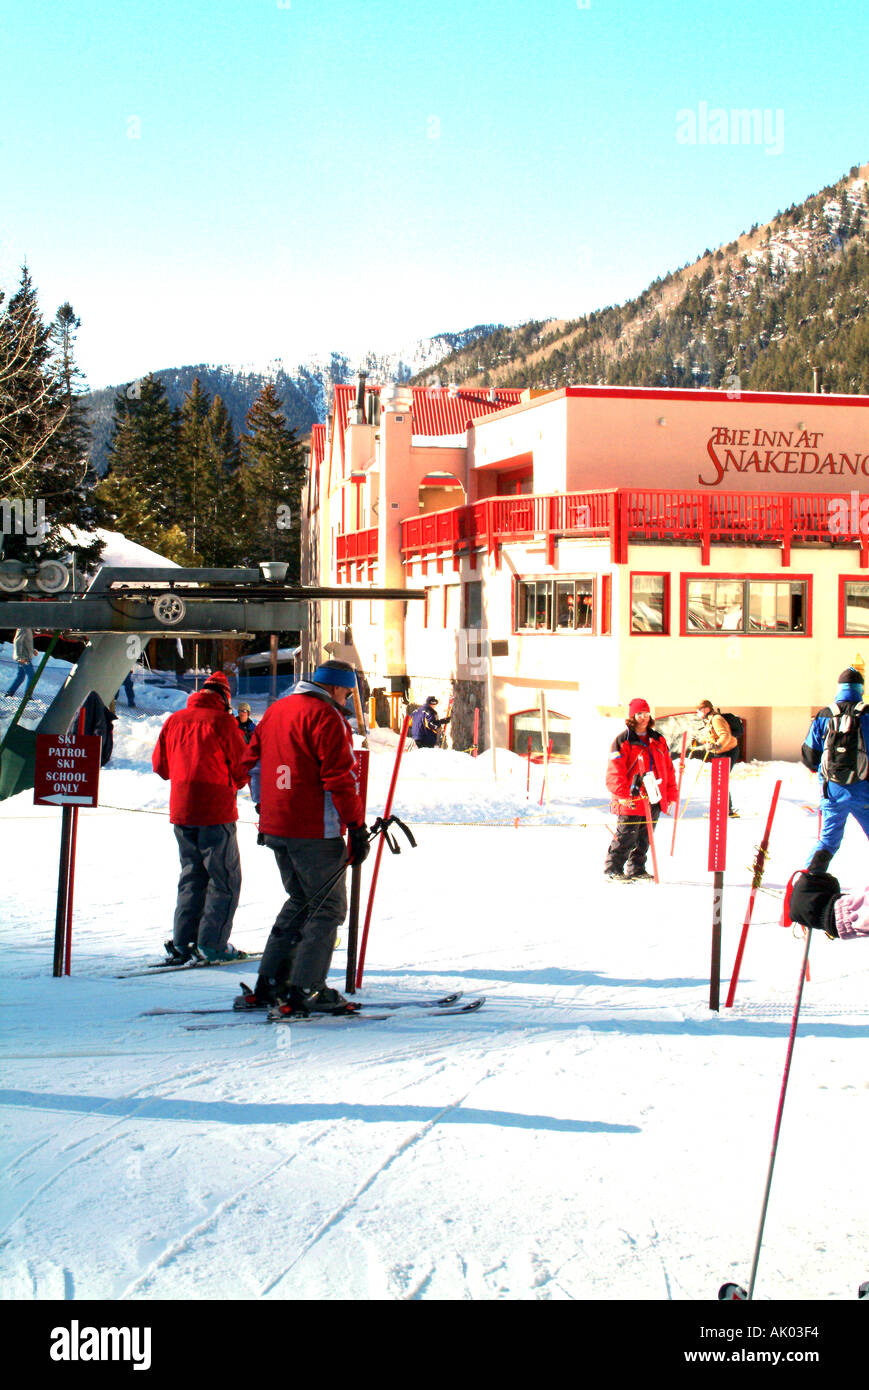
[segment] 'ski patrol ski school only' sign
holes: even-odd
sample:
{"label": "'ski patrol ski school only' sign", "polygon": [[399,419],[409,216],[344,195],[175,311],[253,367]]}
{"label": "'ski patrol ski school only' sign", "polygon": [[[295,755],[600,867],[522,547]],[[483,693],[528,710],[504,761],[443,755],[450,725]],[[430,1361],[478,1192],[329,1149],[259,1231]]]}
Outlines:
{"label": "'ski patrol ski school only' sign", "polygon": [[34,805],[81,807],[96,807],[98,803],[98,790],[102,741],[99,735],[68,734],[64,735],[47,735],[37,735],[36,744],[34,790]]}

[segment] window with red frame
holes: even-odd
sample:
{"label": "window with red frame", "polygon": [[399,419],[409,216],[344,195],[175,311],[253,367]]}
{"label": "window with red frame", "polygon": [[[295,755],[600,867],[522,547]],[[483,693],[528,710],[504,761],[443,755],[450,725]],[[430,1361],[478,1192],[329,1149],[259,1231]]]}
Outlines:
{"label": "window with red frame", "polygon": [[869,579],[848,579],[843,577],[840,581],[840,615],[839,636],[869,636]]}
{"label": "window with red frame", "polygon": [[[540,708],[535,708],[518,712],[510,716],[510,750],[520,756],[527,757],[531,737],[531,760],[540,760],[544,753]],[[552,745],[552,758],[571,760],[571,723],[569,718],[554,711],[547,711],[547,733]]]}
{"label": "window with red frame", "polygon": [[806,635],[809,630],[809,582],[805,580],[734,576],[685,577],[684,634],[746,635]]}
{"label": "window with red frame", "polygon": [[670,630],[669,595],[669,575],[665,573],[631,573],[631,634],[647,634],[668,635]]}
{"label": "window with red frame", "polygon": [[515,594],[515,631],[533,631],[550,633],[583,632],[594,633],[594,578],[588,577],[556,579],[517,579]]}

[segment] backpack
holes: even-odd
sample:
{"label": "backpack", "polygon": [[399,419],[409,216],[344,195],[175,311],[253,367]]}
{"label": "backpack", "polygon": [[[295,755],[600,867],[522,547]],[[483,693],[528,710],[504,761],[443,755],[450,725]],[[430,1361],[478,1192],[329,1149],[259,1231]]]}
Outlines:
{"label": "backpack", "polygon": [[869,760],[861,726],[861,717],[868,707],[863,702],[849,703],[844,701],[842,705],[832,704],[820,713],[820,717],[827,717],[827,724],[819,769],[822,780],[840,785],[848,785],[859,780],[866,780],[869,773]]}
{"label": "backpack", "polygon": [[736,738],[738,750],[741,759],[743,753],[745,725],[741,717],[731,713],[722,713],[722,716],[728,725],[732,735]]}

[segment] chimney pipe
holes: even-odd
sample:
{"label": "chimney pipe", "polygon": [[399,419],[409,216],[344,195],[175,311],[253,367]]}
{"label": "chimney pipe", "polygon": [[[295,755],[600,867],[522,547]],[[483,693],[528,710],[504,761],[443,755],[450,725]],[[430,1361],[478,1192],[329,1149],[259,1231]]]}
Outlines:
{"label": "chimney pipe", "polygon": [[363,370],[358,370],[357,377],[356,396],[355,405],[357,409],[364,413],[365,397],[365,386],[367,377],[367,373]]}

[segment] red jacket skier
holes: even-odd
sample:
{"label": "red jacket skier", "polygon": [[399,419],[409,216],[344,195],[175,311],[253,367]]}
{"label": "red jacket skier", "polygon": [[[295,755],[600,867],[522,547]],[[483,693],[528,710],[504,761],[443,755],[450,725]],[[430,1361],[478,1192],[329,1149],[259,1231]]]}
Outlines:
{"label": "red jacket skier", "polygon": [[[610,845],[605,864],[605,876],[614,881],[651,879],[644,866],[649,844],[644,802],[649,802],[652,823],[676,801],[677,785],[672,761],[666,741],[655,729],[648,702],[635,698],[630,704],[626,728],[613,742],[605,782],[612,798],[611,808],[618,818],[616,833]],[[649,797],[642,779],[650,772],[656,777],[659,801]]]}
{"label": "red jacket skier", "polygon": [[164,780],[171,780],[170,816],[179,850],[181,868],[172,939],[164,944],[171,962],[180,965],[197,956],[212,963],[244,956],[228,943],[241,886],[241,868],[236,836],[236,794],[249,780],[242,763],[246,746],[230,710],[229,684],[223,672],[217,672],[207,680],[201,692],[189,695],[186,708],[171,715],[164,724],[152,757],[153,770]]}
{"label": "red jacket skier", "polygon": [[241,767],[246,746],[234,718],[227,707],[229,696],[228,682],[221,671],[209,678],[201,691],[189,695],[185,710],[175,712],[165,721],[152,756],[152,768],[162,779],[171,781],[170,820],[172,824],[203,826],[228,823],[238,820],[236,792],[247,784],[249,773]]}

